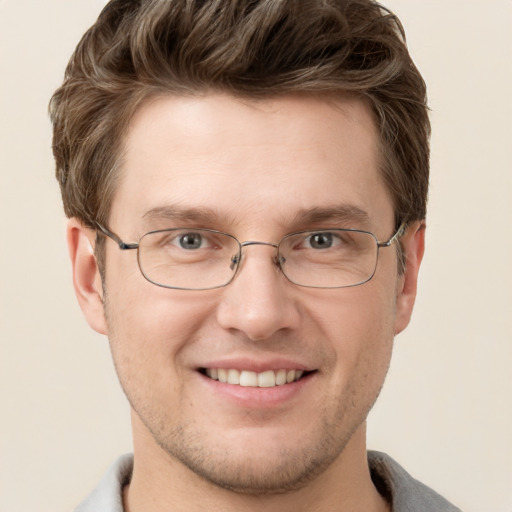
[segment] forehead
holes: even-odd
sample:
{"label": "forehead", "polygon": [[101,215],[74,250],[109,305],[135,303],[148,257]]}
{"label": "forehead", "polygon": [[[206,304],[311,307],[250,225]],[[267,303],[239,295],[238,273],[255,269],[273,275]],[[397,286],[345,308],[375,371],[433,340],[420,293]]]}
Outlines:
{"label": "forehead", "polygon": [[153,99],[141,107],[133,118],[126,138],[121,180],[112,205],[111,222],[117,225],[129,216],[132,223],[156,219],[154,213],[184,209],[189,211],[202,209],[213,216],[218,214],[224,223],[266,221],[286,223],[300,212],[331,207],[359,209],[369,217],[390,214],[392,207],[380,177],[376,127],[365,102],[351,98],[323,99],[298,95],[261,100],[245,100],[219,94],[202,96],[186,97],[165,96]]}

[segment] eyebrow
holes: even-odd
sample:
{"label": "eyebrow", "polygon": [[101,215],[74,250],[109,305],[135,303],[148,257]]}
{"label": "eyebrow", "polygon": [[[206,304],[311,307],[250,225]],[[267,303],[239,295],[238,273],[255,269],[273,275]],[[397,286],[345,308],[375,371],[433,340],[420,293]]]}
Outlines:
{"label": "eyebrow", "polygon": [[[370,224],[370,217],[366,211],[354,205],[337,205],[329,207],[316,207],[309,209],[304,209],[297,212],[291,220],[291,226],[306,226],[314,224],[318,225],[324,222],[336,223],[346,225],[353,223],[358,227],[361,225],[366,226]],[[153,208],[143,215],[143,220],[149,225],[154,222],[161,221],[192,223],[198,225],[207,226],[220,223],[225,224],[232,224],[234,219],[230,218],[226,215],[222,215],[216,210],[206,207],[196,207],[190,208],[177,205],[167,205]],[[283,226],[288,223],[282,222]]]}
{"label": "eyebrow", "polygon": [[146,212],[143,216],[143,220],[149,223],[156,221],[170,221],[174,222],[178,221],[201,224],[210,224],[217,219],[219,219],[219,212],[207,207],[195,207],[193,208],[183,207],[176,205],[167,205],[154,208]]}
{"label": "eyebrow", "polygon": [[300,211],[295,215],[294,222],[296,224],[319,224],[323,222],[333,222],[346,224],[349,223],[354,223],[366,225],[370,225],[370,217],[366,211],[354,205],[337,205],[339,206],[323,207],[318,207],[310,209],[305,209]]}

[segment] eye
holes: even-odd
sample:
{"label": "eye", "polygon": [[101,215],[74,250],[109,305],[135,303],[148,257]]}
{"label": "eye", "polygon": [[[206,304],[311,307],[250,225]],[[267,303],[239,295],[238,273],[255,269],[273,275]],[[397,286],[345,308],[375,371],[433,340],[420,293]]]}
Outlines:
{"label": "eye", "polygon": [[314,233],[309,236],[305,239],[304,244],[306,248],[319,249],[328,249],[339,243],[339,238],[335,236],[332,232],[323,232],[319,233]]}
{"label": "eye", "polygon": [[188,250],[192,250],[202,248],[206,245],[206,241],[203,236],[199,233],[195,232],[186,233],[182,234],[174,239],[174,244],[178,243],[181,248]]}

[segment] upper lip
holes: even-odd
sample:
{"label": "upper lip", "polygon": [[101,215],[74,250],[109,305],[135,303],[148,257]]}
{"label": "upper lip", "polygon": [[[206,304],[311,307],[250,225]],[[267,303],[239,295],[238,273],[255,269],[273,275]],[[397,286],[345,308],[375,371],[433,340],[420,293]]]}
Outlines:
{"label": "upper lip", "polygon": [[250,371],[258,373],[270,370],[278,371],[279,370],[300,370],[307,372],[315,370],[316,369],[303,363],[286,358],[275,358],[263,360],[258,360],[254,358],[230,358],[226,359],[212,360],[198,366],[199,369],[203,368],[222,369],[234,369]]}

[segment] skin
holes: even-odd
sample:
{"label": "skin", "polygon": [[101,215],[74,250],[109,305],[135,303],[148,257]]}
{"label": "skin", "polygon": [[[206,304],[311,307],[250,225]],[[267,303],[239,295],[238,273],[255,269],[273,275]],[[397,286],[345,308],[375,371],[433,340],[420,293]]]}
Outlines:
{"label": "skin", "polygon": [[[272,246],[247,246],[239,273],[228,287],[206,291],[171,290],[152,285],[140,274],[135,251],[122,251],[109,239],[106,243],[106,278],[102,287],[92,248],[96,235],[75,219],[69,220],[68,239],[74,271],[75,290],[87,320],[95,330],[108,335],[118,376],[132,408],[135,463],[132,482],[125,492],[125,507],[130,512],[215,510],[372,511],[389,509],[371,482],[366,457],[365,420],[381,389],[389,365],[394,336],[406,327],[412,311],[424,242],[424,223],[412,222],[401,240],[407,258],[406,273],[398,275],[395,248],[381,249],[374,279],[358,287],[328,290],[298,287],[286,279],[274,264]],[[211,94],[203,96],[158,98],[144,105],[133,118],[126,140],[122,178],[112,204],[109,227],[127,242],[133,242],[150,229],[170,227],[174,220],[146,214],[157,207],[210,208],[207,219],[179,219],[178,224],[218,229],[232,234],[240,240],[276,242],[288,232],[319,227],[349,227],[369,230],[385,241],[393,234],[395,223],[392,202],[379,174],[376,128],[364,102],[343,97],[331,101],[301,96],[289,96],[255,102]],[[288,395],[277,400],[266,390],[254,389],[240,397],[201,374],[198,368],[222,364],[232,368],[254,365],[260,368],[287,363],[314,371]],[[318,221],[302,215],[312,210],[346,206],[364,213],[352,218],[327,217]]]}

